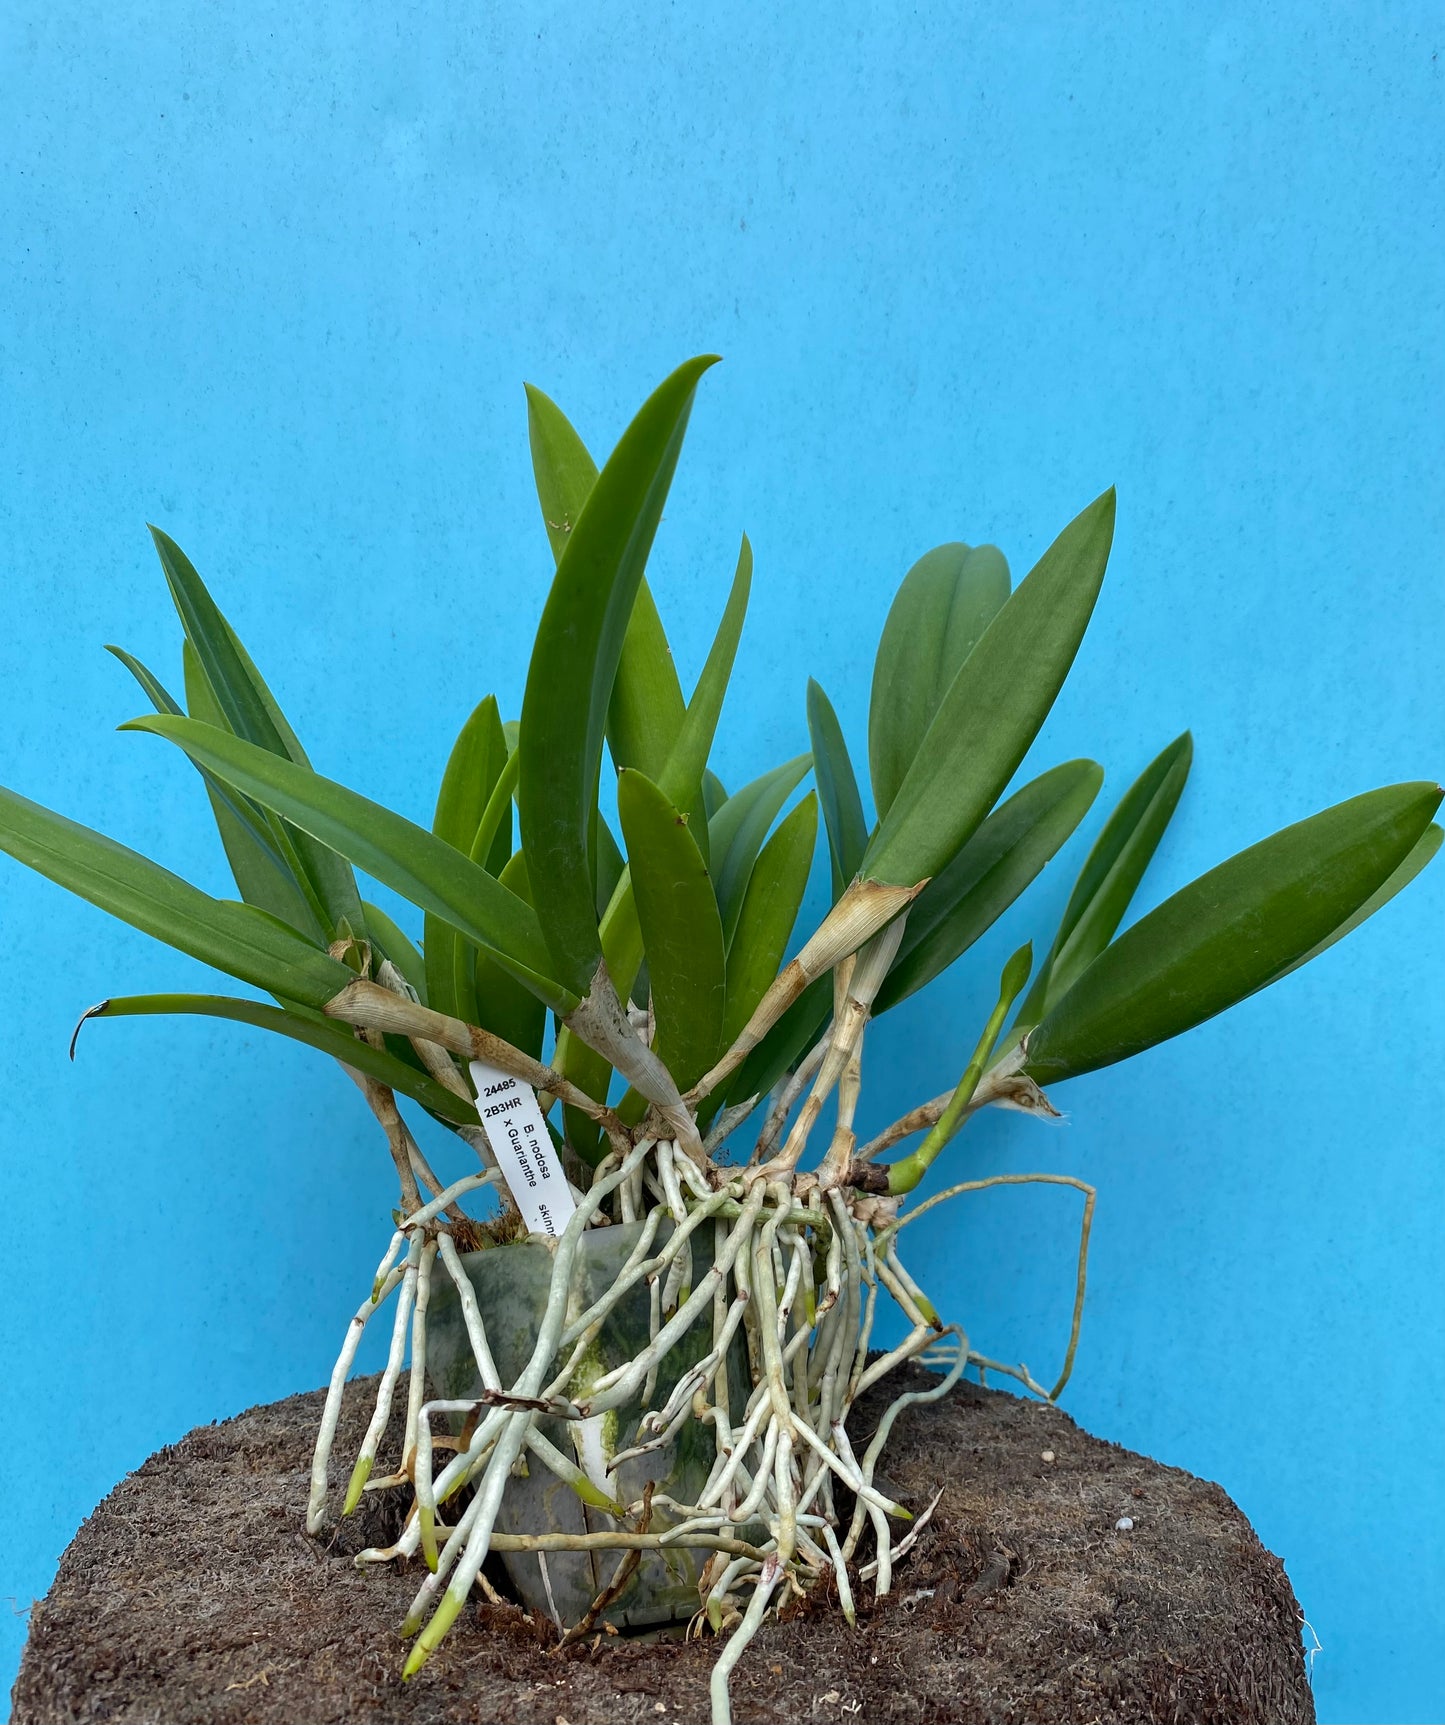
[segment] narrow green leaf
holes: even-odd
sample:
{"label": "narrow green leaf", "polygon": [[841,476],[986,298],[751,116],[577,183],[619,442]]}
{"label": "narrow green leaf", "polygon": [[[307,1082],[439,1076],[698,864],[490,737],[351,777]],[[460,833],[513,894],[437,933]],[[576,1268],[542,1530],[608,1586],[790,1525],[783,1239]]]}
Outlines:
{"label": "narrow green leaf", "polygon": [[[204,769],[199,770],[231,871],[244,901],[269,911],[319,943],[325,943],[326,935],[322,920],[306,898],[291,871],[276,848],[265,815]],[[184,710],[142,662],[118,646],[106,648],[130,671],[159,713],[182,715]],[[188,684],[195,654],[188,641],[184,643]],[[200,713],[207,722],[223,723],[218,716]]]}
{"label": "narrow green leaf", "polygon": [[832,867],[832,896],[835,903],[856,875],[867,845],[868,831],[856,778],[837,716],[824,690],[810,677],[807,688],[807,717],[814,768],[827,833]]}
{"label": "narrow green leaf", "polygon": [[367,939],[383,958],[389,959],[416,992],[422,1004],[430,1004],[424,959],[413,942],[386,912],[370,901],[362,901],[366,917]]}
{"label": "narrow green leaf", "polygon": [[[188,558],[164,531],[150,528],[175,607],[225,724],[237,737],[304,766],[310,763],[270,691]],[[359,896],[353,874],[343,858],[315,843],[309,834],[285,832],[283,822],[276,834],[282,856],[302,879],[298,882],[309,902],[318,907],[329,938],[347,928],[357,936],[365,935]]]}
{"label": "narrow green leaf", "polygon": [[1445,834],[1440,826],[1432,823],[1399,865],[1374,893],[1324,939],[1268,980],[1272,983],[1309,962],[1357,928],[1401,891],[1419,874],[1438,852]]}
{"label": "narrow green leaf", "polygon": [[[214,820],[236,885],[243,900],[276,915],[322,946],[331,938],[325,911],[304,872],[291,866],[277,847],[277,821],[205,768],[198,768],[206,787]],[[225,722],[190,640],[182,642],[186,702],[191,718],[225,729]],[[288,853],[294,858],[294,847],[288,843]]]}
{"label": "narrow green leaf", "polygon": [[183,711],[159,680],[138,658],[116,645],[107,644],[105,650],[116,658],[133,676],[158,712],[180,715]]}
{"label": "narrow green leaf", "polygon": [[632,421],[596,482],[567,541],[539,627],[527,680],[519,745],[521,764],[518,794],[522,838],[541,925],[559,978],[573,993],[586,994],[601,952],[593,889],[589,839],[608,708],[643,571],[679,455],[697,381],[714,360],[706,357],[688,361],[659,386]]}
{"label": "narrow green leaf", "polygon": [[195,720],[158,717],[133,720],[125,728],[151,731],[174,742],[237,789],[274,810],[422,909],[441,916],[477,945],[491,951],[555,1011],[571,1011],[578,999],[548,976],[550,964],[534,912],[484,870],[443,841],[398,814],[322,776]]}
{"label": "narrow green leaf", "polygon": [[618,780],[618,805],[648,966],[656,1028],[654,1046],[681,1090],[688,1087],[708,1069],[719,1052],[726,1000],[726,964],[721,920],[706,865],[683,815],[656,785],[635,769],[624,769]]}
{"label": "narrow green leaf", "polygon": [[[679,680],[656,605],[644,575],[639,583],[609,700],[606,731],[616,767],[634,766],[658,780],[683,721],[684,705]],[[529,427],[535,482],[555,560],[559,562],[599,474],[580,437],[553,400],[528,385]]]}
{"label": "narrow green leaf", "polygon": [[[0,787],[0,850],[130,925],[245,982],[308,1005],[321,1006],[354,979],[352,972],[279,920],[254,907],[213,898],[143,856],[86,827]],[[155,723],[190,724],[189,720],[157,719]]]}
{"label": "narrow green leaf", "polygon": [[[467,857],[472,852],[485,811],[509,757],[495,696],[487,695],[472,712],[459,733],[443,773],[432,824],[433,834]],[[426,957],[427,998],[437,1010],[474,1023],[476,1002],[472,978],[478,950],[442,918],[431,912],[424,920],[423,947]],[[498,874],[510,850],[510,806],[508,802],[505,831],[499,827],[489,847],[485,865],[490,873]]]}
{"label": "narrow green leaf", "polygon": [[726,958],[727,993],[721,1047],[730,1046],[777,975],[802,902],[815,849],[817,830],[817,797],[810,792],[782,822],[761,851],[745,891],[736,929]]}
{"label": "narrow green leaf", "polygon": [[750,596],[753,559],[750,543],[744,534],[727,605],[676,738],[657,780],[659,787],[688,816],[691,831],[706,862],[709,850],[703,780],[732,670]]}
{"label": "narrow green leaf", "polygon": [[556,403],[543,392],[529,384],[524,386],[528,405],[529,442],[538,497],[555,563],[560,563],[570,535],[597,480],[598,470],[581,438]]}
{"label": "narrow green leaf", "polygon": [[1037,1022],[1062,996],[1111,941],[1173,815],[1190,769],[1193,748],[1191,735],[1186,731],[1155,758],[1120,800],[1088,855],[1066,907],[1056,939],[1015,1022],[1015,1034]]}
{"label": "narrow green leaf", "polygon": [[[474,993],[477,1016],[471,1021],[498,1035],[518,1049],[540,1059],[546,1028],[546,1007],[538,998],[492,958],[482,953],[475,962]],[[531,892],[524,851],[516,851],[508,860],[501,871],[500,883],[527,904],[531,905]]]}
{"label": "narrow green leaf", "polygon": [[458,1124],[476,1124],[476,1110],[427,1075],[381,1050],[376,1050],[330,1020],[309,1018],[257,1002],[226,996],[183,994],[153,994],[112,998],[86,1015],[86,1019],[170,1015],[192,1015],[229,1020],[268,1030],[329,1055],[422,1104],[431,1113]]}
{"label": "narrow green leaf", "polygon": [[876,655],[870,705],[869,758],[875,803],[880,820],[887,813],[956,674],[1010,594],[1009,566],[995,546],[974,547],[952,542],[927,553],[908,571],[889,611]]}
{"label": "narrow green leaf", "polygon": [[718,810],[728,799],[728,794],[723,783],[716,773],[708,769],[703,774],[703,792],[706,817],[710,823]]}
{"label": "narrow green leaf", "polygon": [[[432,827],[433,833],[464,854],[469,856],[490,797],[505,767],[509,753],[496,698],[489,694],[477,705],[464,724],[450,753],[439,791]],[[499,873],[510,852],[510,830],[496,832],[489,861],[496,864],[489,872]]]}
{"label": "narrow green leaf", "polygon": [[1023,759],[1068,673],[1093,609],[1104,573],[1113,532],[1114,496],[1112,489],[1083,511],[1061,534],[999,611],[949,685],[903,781],[869,844],[861,872],[868,879],[894,885],[914,885],[937,874],[976,830]]}
{"label": "narrow green leaf", "polygon": [[1412,783],[1383,788],[1343,802],[1264,840],[1205,874],[1134,924],[1102,953],[1027,1037],[1026,1070],[1040,1082],[1055,1081],[1130,1057],[1221,1012],[1285,972],[1321,945],[1370,900],[1403,864],[1427,830],[1443,793],[1432,783]]}
{"label": "narrow green leaf", "polygon": [[765,773],[742,788],[722,806],[710,824],[711,866],[726,939],[730,942],[739,917],[746,888],[761,847],[786,800],[807,773],[812,757],[805,753]]}
{"label": "narrow green leaf", "polygon": [[1103,781],[1103,770],[1095,761],[1077,760],[1060,764],[1027,784],[992,813],[946,868],[933,878],[911,907],[898,953],[875,1004],[875,1014],[886,1010],[931,981],[978,940],[1033,881],[1075,830],[1091,805]]}

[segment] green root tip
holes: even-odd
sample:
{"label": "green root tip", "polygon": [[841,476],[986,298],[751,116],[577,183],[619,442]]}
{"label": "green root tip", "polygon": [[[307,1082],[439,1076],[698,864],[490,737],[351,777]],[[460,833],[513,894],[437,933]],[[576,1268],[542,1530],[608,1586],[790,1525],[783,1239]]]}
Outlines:
{"label": "green root tip", "polygon": [[449,1630],[462,1609],[465,1600],[448,1591],[442,1598],[407,1659],[401,1675],[404,1681],[415,1675],[422,1667]]}
{"label": "green root tip", "polygon": [[435,1517],[429,1508],[422,1506],[419,1510],[419,1529],[421,1549],[426,1566],[431,1573],[437,1573],[438,1559],[435,1531]]}
{"label": "green root tip", "polygon": [[366,1483],[373,1466],[372,1458],[363,1456],[358,1459],[351,1476],[342,1512],[343,1516],[348,1516],[353,1512],[360,1500]]}

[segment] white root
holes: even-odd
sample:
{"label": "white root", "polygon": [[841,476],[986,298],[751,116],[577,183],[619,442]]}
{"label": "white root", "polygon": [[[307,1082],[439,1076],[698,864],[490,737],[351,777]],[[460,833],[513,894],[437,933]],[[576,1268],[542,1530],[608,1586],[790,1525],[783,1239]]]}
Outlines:
{"label": "white root", "polygon": [[[933,1513],[941,1493],[894,1539],[889,1520],[909,1514],[874,1482],[876,1466],[900,1411],[948,1393],[971,1360],[1042,1390],[1027,1372],[974,1354],[959,1326],[946,1325],[898,1253],[901,1228],[947,1197],[993,1185],[1050,1181],[1085,1193],[1075,1311],[1061,1389],[1077,1345],[1093,1190],[1065,1176],[1007,1176],[962,1183],[899,1218],[896,1208],[844,1183],[850,1168],[893,1140],[894,1127],[855,1157],[852,1124],[860,1090],[863,1030],[902,933],[904,897],[881,930],[871,923],[880,907],[861,897],[853,906],[836,963],[834,1023],[781,1087],[748,1167],[717,1167],[709,1155],[751,1111],[755,1101],[721,1112],[704,1146],[688,1111],[716,1072],[685,1099],[655,1074],[651,1049],[632,1035],[629,1058],[650,1089],[649,1132],[633,1144],[609,1114],[610,1151],[556,1242],[547,1301],[526,1366],[511,1384],[501,1377],[477,1296],[452,1234],[460,1197],[499,1178],[490,1168],[442,1189],[418,1151],[408,1164],[431,1196],[413,1195],[378,1267],[371,1294],[351,1320],[329,1386],[313,1463],[307,1526],[314,1533],[325,1523],[328,1470],[347,1376],[367,1320],[398,1289],[388,1356],[346,1496],[349,1513],[364,1490],[409,1482],[415,1505],[394,1545],[361,1553],[358,1564],[422,1555],[428,1567],[402,1629],[416,1638],[403,1675],[416,1673],[465,1606],[490,1551],[533,1554],[549,1587],[548,1552],[690,1550],[707,1554],[698,1622],[732,1634],[712,1671],[713,1725],[729,1725],[729,1676],[778,1598],[830,1574],[851,1624],[860,1580],[882,1596]],[[569,1484],[612,1527],[580,1533],[499,1534],[495,1523],[522,1456]],[[640,1504],[608,1500],[621,1464],[669,1445],[690,1419],[712,1428],[716,1456],[694,1503],[651,1491]],[[442,1270],[455,1293],[481,1391],[475,1399],[427,1399],[424,1385],[431,1278]],[[573,1275],[584,1231],[616,1221],[640,1223],[639,1234],[607,1292],[579,1312]],[[641,1401],[643,1410],[627,1444],[587,1471],[545,1435],[538,1420],[595,1421]],[[936,1384],[896,1396],[860,1457],[846,1429],[857,1400],[898,1366],[919,1358],[944,1372]],[[614,1312],[643,1301],[649,1336],[635,1354],[596,1377],[577,1375]],[[411,1361],[400,1467],[395,1474],[370,1479],[408,1350]],[[438,1068],[463,1029],[406,1001],[407,1029]],[[810,1132],[835,1088],[839,1109],[828,1152],[814,1173],[797,1172]],[[907,1320],[901,1341],[869,1357],[881,1295]],[[694,1365],[668,1370],[671,1351],[704,1323],[711,1341]],[[438,1469],[433,1421],[467,1422],[455,1453]],[[362,989],[349,990],[353,1021],[397,1012]],[[987,1100],[1017,1103],[1018,1074],[994,1073]],[[852,1495],[852,1520],[844,1530],[833,1507],[838,1487]],[[860,1566],[856,1554],[869,1527],[876,1549]],[[667,1526],[649,1531],[649,1511],[666,1511]],[[410,1145],[393,1122],[388,1138]]]}

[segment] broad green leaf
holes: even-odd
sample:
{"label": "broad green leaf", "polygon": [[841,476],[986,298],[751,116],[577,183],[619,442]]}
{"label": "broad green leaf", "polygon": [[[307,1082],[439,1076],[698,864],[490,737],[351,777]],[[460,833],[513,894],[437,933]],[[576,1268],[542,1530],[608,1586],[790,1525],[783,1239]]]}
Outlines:
{"label": "broad green leaf", "polygon": [[[279,920],[254,907],[213,898],[143,856],[86,827],[0,787],[0,850],[130,925],[245,982],[308,1005],[321,1006],[354,979],[352,972]],[[155,723],[190,724],[189,720],[157,719]]]}
{"label": "broad green leaf", "polygon": [[730,1106],[754,1096],[763,1097],[792,1070],[812,1048],[831,1020],[833,1007],[833,980],[830,972],[816,979],[783,1015],[754,1050],[749,1054],[728,1083],[727,1099]]}
{"label": "broad green leaf", "polygon": [[182,994],[154,994],[112,998],[86,1015],[87,1019],[169,1015],[194,1015],[229,1020],[268,1030],[327,1054],[411,1098],[439,1117],[458,1124],[476,1124],[476,1109],[425,1074],[382,1050],[375,1050],[335,1022],[303,1016],[257,1002],[226,996]]}
{"label": "broad green leaf", "polygon": [[[319,944],[327,945],[330,935],[325,912],[304,873],[292,868],[278,849],[275,819],[210,772],[198,767],[206,786],[213,816],[234,879],[243,900],[276,915]],[[223,729],[227,728],[193,647],[188,639],[182,646],[186,699],[190,717]]]}
{"label": "broad green leaf", "polygon": [[280,814],[422,909],[443,917],[470,940],[493,953],[553,1009],[565,1013],[577,1003],[576,997],[549,977],[550,964],[534,912],[484,870],[443,841],[398,814],[322,776],[195,720],[159,717],[134,720],[124,727],[151,731],[174,742],[237,789]]}
{"label": "broad green leaf", "polygon": [[[546,1026],[546,1008],[540,1000],[492,958],[483,953],[476,959],[474,985],[477,1017],[472,1021],[540,1060]],[[509,858],[500,875],[500,883],[527,904],[532,902],[524,852],[518,850]]]}
{"label": "broad green leaf", "polygon": [[817,836],[817,797],[810,792],[782,822],[761,851],[746,888],[734,936],[728,950],[726,1002],[721,1047],[731,1046],[779,971],[806,887]]}
{"label": "broad green leaf", "polygon": [[[611,692],[606,730],[616,767],[635,766],[657,780],[683,721],[684,704],[679,681],[656,605],[644,575],[639,583]],[[531,450],[538,495],[555,559],[559,562],[598,476],[596,466],[579,435],[554,402],[540,391],[527,385]]]}
{"label": "broad green leaf", "polygon": [[832,896],[835,903],[858,872],[867,843],[868,831],[856,778],[837,716],[824,690],[810,677],[807,689],[807,716],[814,770],[828,838],[832,872]]}
{"label": "broad green leaf", "polygon": [[518,796],[522,837],[539,917],[555,970],[569,991],[585,995],[601,955],[589,843],[608,708],[643,571],[679,455],[698,379],[714,360],[706,357],[687,362],[660,385],[632,421],[598,478],[567,541],[538,630],[527,680],[518,750],[521,760]]}
{"label": "broad green leaf", "polygon": [[875,661],[869,715],[869,760],[875,804],[880,820],[887,813],[917,753],[943,697],[963,663],[1010,594],[1009,566],[995,546],[972,547],[952,542],[927,553],[906,574],[887,616]]}
{"label": "broad green leaf", "polygon": [[654,1046],[681,1090],[689,1087],[708,1069],[720,1050],[726,998],[726,965],[722,926],[706,864],[682,814],[657,786],[635,769],[624,769],[618,779],[618,805],[648,968],[656,1028]]}
{"label": "broad green leaf", "polygon": [[389,959],[416,992],[422,1004],[430,1004],[424,960],[414,943],[386,912],[370,901],[363,901],[368,940],[383,958]]}
{"label": "broad green leaf", "polygon": [[1268,980],[1272,983],[1309,962],[1350,933],[1386,904],[1417,876],[1439,851],[1444,833],[1439,825],[1431,824],[1399,865],[1374,893],[1324,939]]}
{"label": "broad green leaf", "polygon": [[726,940],[730,942],[736,927],[747,885],[762,845],[785,802],[807,772],[812,758],[806,753],[782,764],[744,786],[720,808],[710,824],[711,867]]}
{"label": "broad green leaf", "polygon": [[[227,728],[240,738],[303,766],[310,766],[303,750],[261,677],[188,558],[164,531],[150,528],[175,607]],[[303,832],[292,833],[279,821],[274,835],[281,853],[298,877],[298,885],[320,915],[330,938],[346,929],[360,937],[365,933],[356,881],[345,860]]]}
{"label": "broad green leaf", "polygon": [[1348,800],[1272,836],[1214,868],[1138,921],[1112,943],[1030,1033],[1025,1044],[1027,1072],[1043,1084],[1106,1066],[1181,1033],[1243,999],[1319,948],[1392,877],[1424,836],[1443,795],[1437,786],[1423,782],[1386,787]]}
{"label": "broad green leaf", "polygon": [[1023,759],[1068,673],[1093,609],[1104,574],[1113,531],[1114,495],[1111,489],[1077,516],[1003,605],[949,685],[903,781],[870,842],[861,871],[866,879],[894,885],[914,885],[939,873],[981,823]]}
{"label": "broad green leaf", "polygon": [[[488,805],[509,757],[495,696],[488,695],[473,711],[459,733],[443,773],[432,824],[432,833],[465,856],[471,856]],[[425,953],[427,998],[436,1010],[475,1023],[476,1000],[472,978],[478,950],[444,919],[430,912],[424,920],[423,947]],[[507,802],[505,826],[499,821],[484,862],[489,873],[498,874],[510,851],[510,806]]]}
{"label": "broad green leaf", "polygon": [[1075,760],[1054,768],[1030,782],[992,812],[946,868],[936,875],[911,906],[899,951],[875,1003],[875,1012],[885,1011],[931,981],[979,939],[1034,880],[1086,815],[1103,781],[1103,768],[1089,760]]}
{"label": "broad green leaf", "polygon": [[1035,1024],[1107,946],[1117,930],[1178,803],[1192,763],[1193,739],[1186,731],[1155,758],[1120,800],[1088,855],[1066,907],[1055,942],[1018,1016],[1015,1029]]}
{"label": "broad green leaf", "polygon": [[718,810],[728,799],[728,794],[723,783],[716,773],[708,769],[703,774],[703,792],[706,817],[710,823]]}

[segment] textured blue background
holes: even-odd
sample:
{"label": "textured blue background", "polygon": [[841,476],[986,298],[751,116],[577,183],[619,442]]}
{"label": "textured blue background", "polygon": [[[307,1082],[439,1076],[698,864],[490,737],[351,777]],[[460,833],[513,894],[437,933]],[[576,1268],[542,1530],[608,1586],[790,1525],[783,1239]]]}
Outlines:
{"label": "textured blue background", "polygon": [[[1096,754],[1116,791],[1185,723],[1198,739],[1196,776],[1144,894],[1151,901],[1236,847],[1362,787],[1442,770],[1440,5],[1027,6],[768,8],[521,6],[317,6],[13,3],[1,18],[0,516],[5,552],[0,777],[222,889],[225,873],[190,769],[160,742],[108,732],[143,703],[100,643],[117,639],[175,678],[177,637],[142,523],[166,525],[209,577],[325,769],[425,820],[449,737],[490,687],[513,713],[549,563],[526,467],[522,378],[558,394],[597,447],[678,358],[708,348],[728,358],[706,381],[654,567],[685,679],[696,673],[745,526],[760,576],[719,765],[731,780],[803,745],[802,676],[820,674],[860,747],[873,640],[906,564],[942,538],[996,539],[1022,570],[1080,505],[1117,481],[1121,530],[1094,632],[1034,759]],[[1062,1091],[1067,1128],[992,1117],[959,1144],[950,1171],[1057,1168],[1101,1186],[1090,1308],[1069,1408],[1091,1428],[1223,1482],[1284,1560],[1324,1650],[1314,1670],[1324,1720],[1438,1720],[1442,1715],[1441,1232],[1442,870],[1341,950],[1186,1041]],[[92,1028],[72,1069],[64,1045],[77,1010],[109,992],[206,985],[203,972],[6,863],[0,871],[6,982],[3,1140],[12,1268],[0,1349],[10,1481],[0,1587],[0,1675],[76,1524],[123,1472],[194,1424],[320,1381],[375,1255],[389,1186],[376,1132],[340,1073],[238,1028],[130,1022]],[[971,1200],[919,1242],[924,1280],[985,1349],[1050,1368],[1067,1324],[1073,1195],[1009,1191]],[[875,1036],[865,1127],[951,1079],[1002,952],[1059,910],[1080,843],[970,972]]]}

